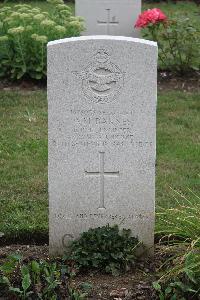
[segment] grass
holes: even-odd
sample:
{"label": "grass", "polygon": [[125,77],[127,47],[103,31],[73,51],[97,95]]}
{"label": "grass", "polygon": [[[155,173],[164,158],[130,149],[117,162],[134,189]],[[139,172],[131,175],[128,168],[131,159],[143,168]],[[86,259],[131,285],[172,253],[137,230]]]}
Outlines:
{"label": "grass", "polygon": [[199,19],[199,14],[198,16],[199,8],[195,3],[190,1],[178,1],[177,4],[176,4],[172,2],[167,2],[153,3],[143,4],[143,10],[156,7],[159,8],[165,12],[167,16],[180,15],[180,16],[187,15]]}
{"label": "grass", "polygon": [[[39,240],[47,235],[48,229],[48,204],[47,181],[47,108],[46,91],[24,92],[0,91],[0,136],[1,140],[0,145],[0,209],[1,213],[0,218],[0,232],[5,233],[7,239],[12,238],[22,239],[34,238]],[[186,188],[191,188],[194,192],[199,190],[199,179],[198,174],[200,167],[200,149],[197,143],[199,137],[200,117],[200,95],[175,91],[173,92],[163,92],[159,94],[158,101],[157,126],[157,169],[156,196],[157,204],[167,207],[174,204],[170,187],[179,190],[183,190],[187,194]]]}
{"label": "grass", "polygon": [[168,197],[171,192],[170,186],[171,187],[178,190],[185,190],[188,188],[195,190],[199,190],[200,186],[200,179],[198,175],[200,167],[200,148],[198,143],[199,137],[200,115],[200,94],[190,94],[179,92],[170,92],[160,93],[159,98],[157,116],[157,204],[167,207],[173,205],[173,200]]}
{"label": "grass", "polygon": [[[190,287],[190,290],[184,288],[182,291],[184,298],[178,295],[176,299],[200,299],[200,224],[200,197],[192,191],[189,191],[190,193],[186,198],[182,193],[174,192],[174,200],[176,204],[174,208],[165,209],[167,208],[161,208],[157,214],[157,224],[156,229],[157,235],[164,237],[163,241],[167,247],[164,247],[165,257],[171,257],[167,259],[162,267],[163,273],[160,272],[160,276],[159,280],[164,291],[172,282],[176,283],[181,281],[182,282],[180,286]],[[170,268],[169,265],[169,260],[170,262]]]}
{"label": "grass", "polygon": [[27,237],[31,234],[37,237],[38,231],[42,235],[47,232],[47,206],[48,208],[47,199],[47,104],[45,92],[21,93],[12,92],[8,93],[2,92],[0,96],[1,100],[1,120],[0,165],[0,209],[1,213],[0,220],[0,232],[4,232],[13,236],[18,236],[22,235]]}

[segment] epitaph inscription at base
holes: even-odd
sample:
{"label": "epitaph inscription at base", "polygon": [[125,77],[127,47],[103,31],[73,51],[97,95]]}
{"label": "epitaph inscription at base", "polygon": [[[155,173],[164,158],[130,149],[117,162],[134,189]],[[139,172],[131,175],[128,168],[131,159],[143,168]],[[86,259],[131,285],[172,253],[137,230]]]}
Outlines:
{"label": "epitaph inscription at base", "polygon": [[101,36],[65,39],[48,43],[48,107],[49,121],[48,125],[49,137],[49,206],[50,250],[51,254],[62,254],[70,241],[78,237],[80,233],[94,227],[117,224],[122,228],[130,228],[133,235],[138,237],[152,252],[154,235],[155,171],[156,103],[157,45],[153,42],[130,38]]}

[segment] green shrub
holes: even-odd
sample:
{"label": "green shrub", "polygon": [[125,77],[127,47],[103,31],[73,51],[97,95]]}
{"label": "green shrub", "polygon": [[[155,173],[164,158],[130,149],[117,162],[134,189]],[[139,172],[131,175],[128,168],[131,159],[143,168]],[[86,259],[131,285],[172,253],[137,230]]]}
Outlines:
{"label": "green shrub", "polygon": [[33,8],[29,5],[25,4],[18,4],[11,8],[11,7],[6,6],[0,9],[0,77],[5,77],[15,79],[19,79],[25,76],[36,79],[46,79],[46,46],[48,41],[50,41],[67,37],[78,36],[83,29],[83,24],[80,18],[72,16],[71,10],[68,6],[64,4],[63,0],[48,0],[52,5],[52,12],[42,12],[40,8]]}
{"label": "green shrub", "polygon": [[152,24],[145,28],[143,32],[145,37],[158,42],[159,56],[159,67],[164,70],[173,71],[180,74],[184,74],[188,72],[200,70],[200,62],[199,58],[200,52],[200,30],[199,23],[186,16],[173,15],[173,18],[169,18],[167,22]]}
{"label": "green shrub", "polygon": [[[161,292],[168,287],[169,294],[176,289],[176,293],[184,295],[188,294],[193,299],[199,299],[200,295],[200,221],[200,197],[191,191],[191,198],[188,199],[178,192],[175,195],[175,199],[177,204],[176,208],[162,209],[157,213],[158,219],[156,233],[164,236],[163,241],[168,239],[168,250],[170,257],[170,262],[166,261],[166,269],[160,279],[160,286],[156,285],[157,289]],[[181,298],[173,298],[176,299],[183,299]],[[166,297],[165,299],[172,299]]]}
{"label": "green shrub", "polygon": [[69,253],[67,257],[74,261],[77,264],[78,268],[85,268],[83,269],[94,268],[99,269],[111,274],[116,275],[120,273],[120,271],[124,271],[133,264],[136,258],[135,251],[138,245],[138,240],[135,238],[130,236],[131,232],[132,231],[124,229],[120,232],[118,226],[106,226],[99,228],[91,229],[90,228],[88,232],[84,232],[78,240],[72,242],[69,248]]}

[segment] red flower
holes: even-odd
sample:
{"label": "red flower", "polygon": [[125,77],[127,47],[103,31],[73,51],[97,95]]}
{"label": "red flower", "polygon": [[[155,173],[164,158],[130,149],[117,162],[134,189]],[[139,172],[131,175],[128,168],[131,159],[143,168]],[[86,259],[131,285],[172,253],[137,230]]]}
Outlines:
{"label": "red flower", "polygon": [[147,10],[140,14],[136,22],[135,27],[138,28],[142,28],[148,26],[149,24],[153,24],[161,22],[165,22],[167,18],[165,14],[159,9],[157,8],[153,8],[155,9],[151,9]]}

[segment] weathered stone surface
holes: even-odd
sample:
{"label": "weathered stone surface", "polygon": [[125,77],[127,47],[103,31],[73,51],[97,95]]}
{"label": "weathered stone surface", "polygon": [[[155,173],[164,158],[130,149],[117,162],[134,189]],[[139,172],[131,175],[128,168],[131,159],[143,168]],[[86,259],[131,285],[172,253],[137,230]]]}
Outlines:
{"label": "weathered stone surface", "polygon": [[85,21],[85,25],[86,29],[83,35],[112,35],[123,36],[138,37],[139,32],[134,26],[138,16],[141,12],[141,0],[75,0],[75,11],[76,15],[84,17]]}
{"label": "weathered stone surface", "polygon": [[121,228],[130,228],[134,236],[136,236],[149,247],[153,247],[154,231],[155,173],[156,118],[157,62],[157,45],[153,42],[130,38],[101,36],[65,39],[48,43],[48,68],[49,162],[50,252],[54,254],[61,253],[70,240],[78,237],[80,233],[89,229],[107,224],[119,224]]}

